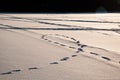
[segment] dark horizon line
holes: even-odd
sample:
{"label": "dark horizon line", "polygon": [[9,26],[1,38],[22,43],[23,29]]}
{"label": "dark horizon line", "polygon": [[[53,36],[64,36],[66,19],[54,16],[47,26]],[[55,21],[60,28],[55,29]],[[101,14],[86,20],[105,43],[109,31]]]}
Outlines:
{"label": "dark horizon line", "polygon": [[99,13],[105,14],[110,13],[120,13],[120,11],[112,12],[86,12],[88,11],[84,12],[68,12],[70,11],[66,12],[55,12],[57,11],[51,12],[38,12],[26,11],[28,12],[21,11],[23,12],[19,11],[20,12],[16,11],[18,12],[14,11],[0,11],[0,14],[5,13],[11,13],[15,14],[13,13],[18,14],[35,14],[33,13],[38,14],[49,14],[47,13],[52,14],[78,14],[80,13],[83,14],[81,13],[86,14],[90,13],[88,14]]}

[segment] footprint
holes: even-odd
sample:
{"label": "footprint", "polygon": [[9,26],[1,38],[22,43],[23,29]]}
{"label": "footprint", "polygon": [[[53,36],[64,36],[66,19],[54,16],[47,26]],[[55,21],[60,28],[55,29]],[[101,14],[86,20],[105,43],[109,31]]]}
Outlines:
{"label": "footprint", "polygon": [[76,51],[76,53],[79,53],[81,51]]}
{"label": "footprint", "polygon": [[65,46],[67,45],[61,44],[59,45],[63,46]]}
{"label": "footprint", "polygon": [[99,54],[92,52],[90,52],[90,54],[96,55],[100,55]]}
{"label": "footprint", "polygon": [[78,55],[72,55],[72,57],[76,57]]}
{"label": "footprint", "polygon": [[61,61],[65,61],[69,59],[69,57],[65,57],[61,59],[59,60]]}
{"label": "footprint", "polygon": [[40,69],[36,67],[32,67],[27,69],[31,70]]}
{"label": "footprint", "polygon": [[76,41],[76,39],[72,38],[71,39],[75,41]]}
{"label": "footprint", "polygon": [[70,38],[68,36],[64,36],[66,38]]}
{"label": "footprint", "polygon": [[63,37],[65,37],[65,35],[60,35]]}
{"label": "footprint", "polygon": [[76,49],[75,47],[69,46],[69,48]]}
{"label": "footprint", "polygon": [[102,56],[102,58],[107,60],[110,61],[111,59],[107,57]]}
{"label": "footprint", "polygon": [[80,43],[80,41],[75,42],[78,43]]}
{"label": "footprint", "polygon": [[53,42],[50,40],[48,40],[48,42]]}
{"label": "footprint", "polygon": [[17,70],[12,70],[12,72],[20,72],[22,70],[19,69],[15,69]]}
{"label": "footprint", "polygon": [[60,44],[58,42],[54,42],[56,44]]}
{"label": "footprint", "polygon": [[83,49],[79,48],[78,47],[78,51],[82,51],[83,53]]}
{"label": "footprint", "polygon": [[40,38],[44,39],[45,35],[41,35],[43,36]]}
{"label": "footprint", "polygon": [[80,46],[82,44],[79,43],[76,45]]}
{"label": "footprint", "polygon": [[43,40],[47,40],[49,39],[45,39]]}
{"label": "footprint", "polygon": [[58,64],[58,62],[51,62],[53,63],[49,63],[52,64]]}
{"label": "footprint", "polygon": [[8,71],[10,72],[1,73],[1,75],[13,74],[11,73],[13,72]]}
{"label": "footprint", "polygon": [[81,48],[86,47],[88,46],[86,45],[81,45]]}

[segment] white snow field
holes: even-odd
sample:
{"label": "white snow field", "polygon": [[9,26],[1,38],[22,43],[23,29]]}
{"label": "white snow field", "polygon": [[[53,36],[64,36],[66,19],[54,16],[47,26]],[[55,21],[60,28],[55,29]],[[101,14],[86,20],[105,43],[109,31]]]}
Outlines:
{"label": "white snow field", "polygon": [[1,13],[0,16],[0,80],[120,80],[120,15],[119,13],[87,14],[7,14]]}

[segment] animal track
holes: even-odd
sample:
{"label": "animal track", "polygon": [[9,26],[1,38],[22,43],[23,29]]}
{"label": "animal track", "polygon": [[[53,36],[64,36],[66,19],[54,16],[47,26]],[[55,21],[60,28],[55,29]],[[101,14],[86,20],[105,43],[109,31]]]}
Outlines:
{"label": "animal track", "polygon": [[[84,52],[83,48],[86,47],[87,47],[87,45],[81,44],[80,45],[80,41],[75,39],[76,38],[71,37],[71,38],[67,36],[58,34],[54,34],[57,36],[60,36],[66,38],[68,38],[74,41],[75,41],[76,45],[80,47],[81,48],[78,48],[70,46],[65,45],[58,42],[53,42],[56,44],[60,44],[62,46],[66,46],[72,49],[77,49],[76,53],[83,52]],[[110,58],[102,56],[101,58],[102,58],[109,61],[112,60]],[[94,52],[90,52],[90,54],[98,56],[99,54]],[[64,57],[66,58],[62,58],[61,61],[65,61],[70,58],[68,57]],[[78,55],[71,55],[71,57],[76,57]],[[52,62],[54,63],[49,63],[52,64],[59,64],[56,62]],[[52,42],[48,39],[44,39],[47,40],[49,41],[47,42]],[[45,38],[45,35],[43,35],[42,38]],[[118,63],[120,64],[120,60]]]}
{"label": "animal track", "polygon": [[22,70],[19,69],[15,69],[17,70],[12,70],[8,72],[1,73],[1,75],[3,75],[12,74],[16,72],[20,72]]}
{"label": "animal track", "polygon": [[75,42],[78,44],[79,43],[80,45],[80,41]]}
{"label": "animal track", "polygon": [[49,39],[45,39],[43,40],[47,40]]}
{"label": "animal track", "polygon": [[90,54],[96,55],[100,55],[99,54],[92,52],[90,52]]}
{"label": "animal track", "polygon": [[20,72],[22,70],[18,69],[16,70],[12,70],[12,72]]}
{"label": "animal track", "polygon": [[[77,50],[76,53],[83,52],[84,52],[83,48],[86,47],[87,47],[87,45],[81,44],[79,43],[81,42],[76,40],[76,39],[68,37],[68,36],[56,34],[56,36],[61,36],[66,38],[70,38],[71,40],[75,41],[75,44],[78,45],[76,46],[81,48],[78,48],[71,46],[66,45],[62,43],[56,41],[55,43],[54,41],[47,39],[45,36],[47,35],[42,35],[41,38],[48,41],[49,42],[53,42],[55,44],[59,44],[61,46],[67,46],[69,48]],[[0,75],[6,75],[11,74],[22,71],[21,69],[14,69],[16,70],[12,70],[8,72],[1,73]],[[74,54],[72,55],[71,56],[71,57],[65,57],[59,60],[62,61],[66,61],[72,57],[74,57],[75,57],[79,55]],[[27,69],[31,71],[32,70],[36,70],[40,68],[37,67],[31,67]],[[111,59],[107,57],[103,56],[99,57],[102,58],[106,60],[111,61]],[[99,54],[94,52],[90,52],[90,54],[97,56],[101,54]],[[48,64],[55,65],[60,64],[57,62],[52,62]],[[120,60],[118,63],[120,64]]]}
{"label": "animal track", "polygon": [[44,39],[45,35],[41,35],[43,36],[40,38]]}
{"label": "animal track", "polygon": [[102,58],[107,60],[110,61],[111,59],[107,57],[102,56]]}
{"label": "animal track", "polygon": [[65,61],[69,59],[69,57],[65,57],[61,59],[59,60],[61,61]]}
{"label": "animal track", "polygon": [[53,63],[49,63],[52,64],[58,64],[58,62],[51,62]]}
{"label": "animal track", "polygon": [[28,68],[28,70],[33,70],[38,69],[40,68],[34,67],[30,67],[32,68]]}
{"label": "animal track", "polygon": [[76,45],[81,46],[81,44],[79,43]]}
{"label": "animal track", "polygon": [[58,42],[54,42],[56,44],[60,44]]}
{"label": "animal track", "polygon": [[76,57],[78,55],[72,55],[72,57]]}
{"label": "animal track", "polygon": [[68,36],[64,36],[66,38],[70,38]]}
{"label": "animal track", "polygon": [[88,46],[86,45],[81,45],[81,48],[86,47]]}
{"label": "animal track", "polygon": [[61,44],[59,45],[63,46],[65,46],[67,45]]}
{"label": "animal track", "polygon": [[78,47],[78,51],[84,52],[83,49],[79,48]]}
{"label": "animal track", "polygon": [[76,41],[76,39],[72,38],[71,39],[75,41]]}
{"label": "animal track", "polygon": [[8,71],[10,72],[1,73],[1,75],[13,74],[11,73],[13,72]]}
{"label": "animal track", "polygon": [[[1,73],[0,75],[6,75],[16,73],[22,71],[19,69],[14,69],[16,70],[12,70],[8,72]],[[40,69],[36,67],[32,67],[27,69],[29,70]]]}
{"label": "animal track", "polygon": [[53,42],[50,40],[48,40],[48,42]]}
{"label": "animal track", "polygon": [[76,51],[76,53],[79,53],[81,51]]}
{"label": "animal track", "polygon": [[69,48],[76,49],[75,47],[69,46]]}

